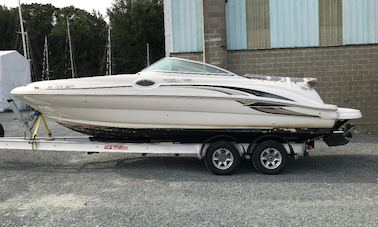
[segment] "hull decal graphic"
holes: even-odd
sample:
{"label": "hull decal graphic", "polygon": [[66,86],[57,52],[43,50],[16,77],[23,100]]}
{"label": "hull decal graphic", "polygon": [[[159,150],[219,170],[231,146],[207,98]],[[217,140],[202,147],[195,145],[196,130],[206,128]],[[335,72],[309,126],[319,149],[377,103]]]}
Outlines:
{"label": "hull decal graphic", "polygon": [[279,108],[269,107],[249,107],[251,108],[257,111],[258,111],[270,114],[288,115],[294,116],[311,117],[315,117],[320,118],[320,116],[311,115],[300,113],[293,111],[288,110],[283,108],[277,107]]}
{"label": "hull decal graphic", "polygon": [[295,101],[288,98],[281,96],[273,94],[266,92],[259,91],[250,89],[235,87],[224,86],[210,85],[160,85],[163,86],[177,86],[181,87],[183,86],[188,87],[192,87],[211,88],[221,88],[226,89],[233,90],[250,94],[260,97],[268,98],[279,99],[289,101]]}

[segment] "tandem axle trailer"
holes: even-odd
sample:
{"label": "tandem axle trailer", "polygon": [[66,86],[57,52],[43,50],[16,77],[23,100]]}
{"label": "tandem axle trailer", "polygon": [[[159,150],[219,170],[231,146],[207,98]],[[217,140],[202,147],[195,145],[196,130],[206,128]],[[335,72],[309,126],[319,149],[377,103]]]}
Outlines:
{"label": "tandem axle trailer", "polygon": [[[100,140],[96,138],[86,136],[82,137],[53,137],[51,132],[42,114],[37,112],[31,117],[27,118],[23,116],[14,104],[12,100],[9,100],[13,110],[21,122],[25,129],[25,133],[24,137],[4,137],[4,130],[0,123],[0,150],[54,151],[85,152],[89,154],[98,153],[116,153],[148,155],[165,155],[192,157],[203,159],[208,169],[215,174],[223,175],[233,173],[239,166],[242,158],[250,159],[256,170],[265,174],[276,174],[281,172],[286,165],[288,157],[296,159],[300,156],[307,156],[307,149],[314,149],[314,140],[318,139],[316,133],[307,131],[302,133],[309,133],[308,140],[294,139],[296,134],[301,135],[301,133],[289,130],[277,131],[255,130],[250,133],[236,134],[234,138],[231,133],[225,134],[211,134],[211,136],[200,139],[189,140],[155,141],[120,141]],[[42,124],[46,129],[48,137],[36,137]],[[338,133],[345,133],[345,131],[336,131],[331,134],[337,137]]]}
{"label": "tandem axle trailer", "polygon": [[[21,137],[4,137],[0,139],[0,150],[49,151],[78,152],[85,152],[89,154],[98,153],[111,153],[138,154],[142,156],[149,156],[147,155],[160,156],[194,157],[204,160],[207,167],[215,174],[230,174],[236,170],[239,166],[241,158],[251,159],[251,155],[248,151],[250,144],[237,143],[232,141],[228,141],[221,137],[210,142],[202,144],[198,143],[159,142],[147,143],[107,142],[93,141],[88,137],[44,137],[32,139]],[[260,168],[254,163],[255,168],[263,173],[272,174],[281,172],[285,166],[287,157],[294,153],[294,159],[305,154],[305,146],[303,143],[287,144],[282,144],[272,140],[268,140],[260,144],[264,144],[264,153],[260,154],[261,164]]]}

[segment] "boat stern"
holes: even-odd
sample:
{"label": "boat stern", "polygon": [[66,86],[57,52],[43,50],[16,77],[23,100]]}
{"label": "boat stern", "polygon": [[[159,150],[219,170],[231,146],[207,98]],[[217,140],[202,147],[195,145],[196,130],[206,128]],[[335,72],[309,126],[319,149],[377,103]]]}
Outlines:
{"label": "boat stern", "polygon": [[356,109],[344,108],[338,108],[337,111],[337,115],[338,117],[334,127],[332,129],[330,133],[323,137],[323,141],[329,146],[334,146],[345,145],[349,143],[351,138],[352,138],[352,131],[354,127],[354,125],[348,122],[351,120],[358,119],[362,117],[361,111]]}
{"label": "boat stern", "polygon": [[337,111],[338,120],[350,120],[362,118],[362,116],[361,111],[357,109],[343,108],[338,108]]}

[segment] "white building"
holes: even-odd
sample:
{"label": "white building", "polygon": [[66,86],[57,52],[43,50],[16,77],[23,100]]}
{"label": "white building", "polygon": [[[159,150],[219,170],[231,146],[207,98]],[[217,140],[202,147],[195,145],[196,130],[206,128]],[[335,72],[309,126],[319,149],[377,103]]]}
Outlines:
{"label": "white building", "polygon": [[[12,50],[10,51],[0,51],[0,112],[9,109],[8,99],[12,99],[15,98],[11,96],[10,92],[13,88],[27,84],[31,83],[30,64],[28,60],[23,56],[16,51]],[[19,101],[15,100],[17,105],[20,109],[24,109],[26,106]]]}

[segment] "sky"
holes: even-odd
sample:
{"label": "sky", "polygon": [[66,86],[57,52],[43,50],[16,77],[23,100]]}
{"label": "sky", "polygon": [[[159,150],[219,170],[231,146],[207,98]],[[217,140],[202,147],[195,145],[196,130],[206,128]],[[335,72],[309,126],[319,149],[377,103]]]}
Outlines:
{"label": "sky", "polygon": [[[106,14],[106,9],[110,7],[111,7],[113,0],[21,0],[21,3],[24,4],[38,3],[43,4],[51,4],[59,8],[72,5],[77,8],[79,8],[87,11],[91,13],[93,9],[100,12],[105,18]],[[8,7],[17,7],[18,5],[18,0],[0,0],[0,5],[4,5]]]}

